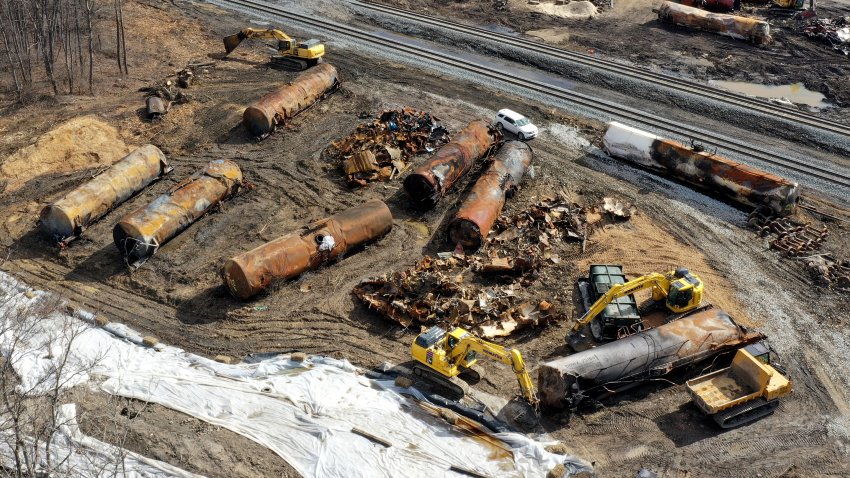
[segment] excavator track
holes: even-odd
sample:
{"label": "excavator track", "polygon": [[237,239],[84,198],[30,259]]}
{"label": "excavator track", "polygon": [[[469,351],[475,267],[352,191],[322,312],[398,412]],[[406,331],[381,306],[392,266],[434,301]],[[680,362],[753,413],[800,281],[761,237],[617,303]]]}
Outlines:
{"label": "excavator track", "polygon": [[772,414],[779,405],[779,400],[766,401],[762,397],[717,413],[713,417],[716,423],[722,428],[727,429],[734,428],[759,419],[765,416]]}
{"label": "excavator track", "polygon": [[414,364],[412,367],[412,371],[415,376],[431,384],[441,387],[451,395],[449,398],[458,400],[466,395],[463,387],[451,379],[431,370],[427,367],[419,364]]}
{"label": "excavator track", "polygon": [[308,61],[292,57],[282,56],[272,56],[268,65],[272,68],[277,70],[298,72],[306,70],[311,66]]}

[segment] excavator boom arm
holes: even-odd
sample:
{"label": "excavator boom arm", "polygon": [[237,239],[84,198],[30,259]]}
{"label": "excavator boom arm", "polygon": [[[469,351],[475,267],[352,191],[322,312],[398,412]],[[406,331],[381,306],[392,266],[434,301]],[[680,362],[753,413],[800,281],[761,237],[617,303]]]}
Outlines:
{"label": "excavator boom arm", "polygon": [[593,321],[610,303],[617,299],[642,290],[653,287],[658,287],[665,295],[669,289],[669,281],[667,277],[658,273],[650,273],[627,282],[623,284],[615,284],[591,306],[577,322],[572,330],[576,331]]}
{"label": "excavator boom arm", "polygon": [[258,29],[246,28],[236,34],[227,36],[223,39],[226,52],[228,54],[237,48],[241,42],[245,39],[257,38],[262,39],[275,39],[279,41],[288,41],[292,43],[293,39],[280,30],[276,29]]}
{"label": "excavator boom arm", "polygon": [[459,360],[466,356],[469,351],[474,351],[484,355],[492,359],[511,366],[517,378],[524,399],[536,408],[539,403],[534,387],[533,382],[528,372],[521,354],[517,349],[507,349],[499,345],[488,342],[476,337],[470,337],[462,339],[454,348],[452,355],[452,360]]}

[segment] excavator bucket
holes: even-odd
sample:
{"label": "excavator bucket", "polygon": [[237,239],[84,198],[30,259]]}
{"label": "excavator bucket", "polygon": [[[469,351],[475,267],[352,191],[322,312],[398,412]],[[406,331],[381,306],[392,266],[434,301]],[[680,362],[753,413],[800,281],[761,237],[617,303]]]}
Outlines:
{"label": "excavator bucket", "polygon": [[242,41],[244,37],[241,32],[236,34],[227,36],[223,38],[223,41],[226,52],[228,54],[238,47],[238,46]]}

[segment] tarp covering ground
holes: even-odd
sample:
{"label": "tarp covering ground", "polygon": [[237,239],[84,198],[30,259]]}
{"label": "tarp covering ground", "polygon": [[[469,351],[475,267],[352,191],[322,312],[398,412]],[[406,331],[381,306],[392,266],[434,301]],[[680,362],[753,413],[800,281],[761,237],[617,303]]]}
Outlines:
{"label": "tarp covering ground", "polygon": [[[302,362],[292,361],[288,355],[278,355],[251,363],[223,364],[168,346],[144,347],[137,333],[117,323],[101,328],[87,325],[80,333],[68,334],[69,314],[64,309],[40,320],[36,329],[15,350],[27,360],[15,360],[16,371],[24,382],[39,376],[40,371],[52,369],[72,336],[63,386],[68,387],[90,381],[110,394],[156,403],[238,433],[274,451],[305,477],[357,477],[454,476],[453,465],[488,476],[511,477],[543,476],[557,464],[564,464],[569,473],[590,469],[581,459],[545,452],[543,444],[519,434],[501,434],[485,439],[467,434],[419,406],[415,400],[398,394],[390,382],[370,380],[347,361],[313,356]],[[49,297],[0,272],[0,317],[20,317]],[[74,311],[81,322],[95,318],[88,312]],[[6,354],[9,336],[2,335],[0,346]]]}

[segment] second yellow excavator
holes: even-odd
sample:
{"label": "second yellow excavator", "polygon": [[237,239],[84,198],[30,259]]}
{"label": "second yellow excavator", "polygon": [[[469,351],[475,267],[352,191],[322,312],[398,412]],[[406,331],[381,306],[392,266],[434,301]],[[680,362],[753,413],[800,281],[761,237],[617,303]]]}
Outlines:
{"label": "second yellow excavator", "polygon": [[587,311],[579,318],[572,330],[573,334],[589,324],[593,337],[599,341],[616,339],[639,332],[644,328],[633,294],[651,287],[653,304],[662,304],[673,314],[681,315],[701,307],[704,289],[703,281],[696,275],[681,267],[666,274],[651,273],[626,282],[621,265],[601,264],[590,265],[589,277],[579,280],[578,286]]}
{"label": "second yellow excavator", "polygon": [[227,55],[235,50],[244,39],[274,39],[278,41],[277,48],[279,56],[271,56],[270,67],[291,71],[302,71],[314,66],[320,62],[325,53],[325,46],[317,40],[313,39],[302,42],[298,42],[278,29],[258,29],[246,28],[236,34],[227,36],[223,40]]}
{"label": "second yellow excavator", "polygon": [[417,336],[412,343],[411,352],[413,357],[418,363],[412,368],[415,375],[438,382],[445,387],[462,393],[462,389],[449,380],[463,374],[479,375],[473,368],[480,355],[511,366],[518,380],[522,395],[527,403],[537,410],[539,402],[533,383],[520,352],[515,349],[507,349],[497,344],[488,342],[459,327],[449,331],[437,326],[435,326]]}

